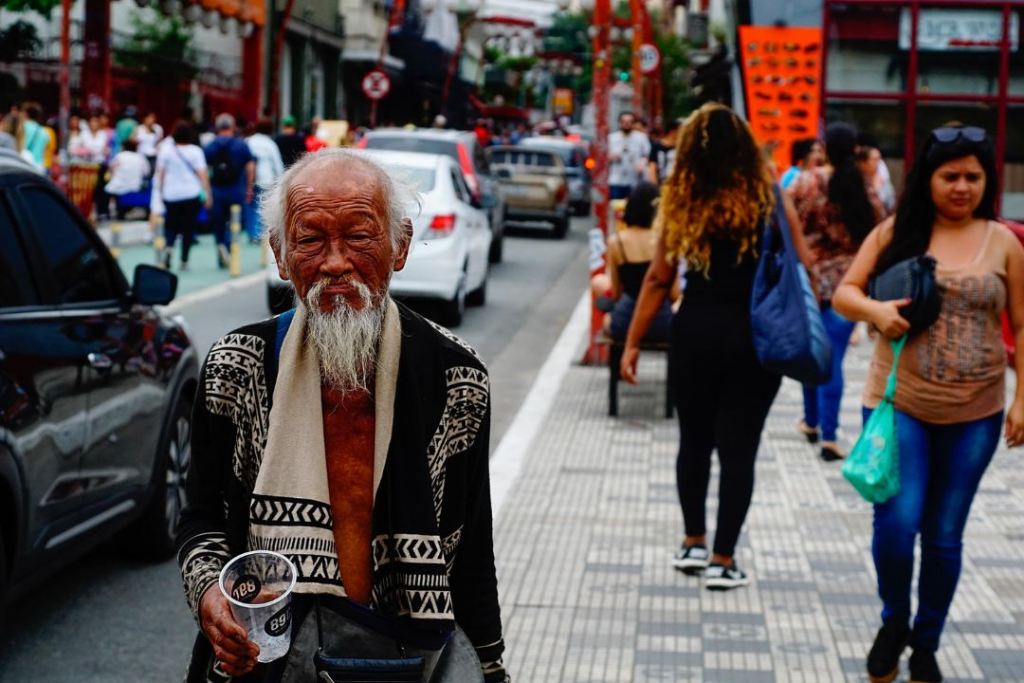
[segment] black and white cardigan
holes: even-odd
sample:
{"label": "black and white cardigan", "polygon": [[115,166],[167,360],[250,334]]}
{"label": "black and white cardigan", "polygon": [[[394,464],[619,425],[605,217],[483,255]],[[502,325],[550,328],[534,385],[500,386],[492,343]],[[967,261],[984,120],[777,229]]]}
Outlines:
{"label": "black and white cardigan", "polygon": [[[462,340],[399,304],[402,337],[391,444],[373,512],[374,608],[396,616],[410,628],[436,633],[460,626],[477,649],[487,683],[508,681],[501,658],[504,650],[494,562],[488,466],[490,415],[489,380],[481,359]],[[231,557],[246,551],[251,505],[272,505],[284,524],[299,516],[306,525],[313,519],[330,526],[330,510],[314,510],[297,503],[253,501],[253,489],[266,443],[276,377],[276,317],[229,332],[214,345],[203,367],[193,415],[192,462],[187,484],[187,501],[178,530],[178,556],[187,602],[196,616],[199,599]],[[197,636],[186,680],[190,683],[225,680],[202,633]],[[317,583],[340,582],[337,563],[297,557],[301,580]],[[268,681],[258,670],[240,680]]]}

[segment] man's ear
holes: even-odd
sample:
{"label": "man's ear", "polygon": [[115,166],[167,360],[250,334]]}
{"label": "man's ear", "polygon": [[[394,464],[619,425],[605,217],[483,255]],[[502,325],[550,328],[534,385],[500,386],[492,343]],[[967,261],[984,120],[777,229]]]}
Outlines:
{"label": "man's ear", "polygon": [[282,256],[280,238],[278,232],[272,231],[269,236],[269,243],[272,249],[280,278],[283,280],[289,280],[286,261]]}
{"label": "man's ear", "polygon": [[406,217],[401,220],[401,233],[395,255],[394,267],[393,270],[397,272],[402,270],[406,264],[412,241],[413,233],[413,224],[411,218]]}

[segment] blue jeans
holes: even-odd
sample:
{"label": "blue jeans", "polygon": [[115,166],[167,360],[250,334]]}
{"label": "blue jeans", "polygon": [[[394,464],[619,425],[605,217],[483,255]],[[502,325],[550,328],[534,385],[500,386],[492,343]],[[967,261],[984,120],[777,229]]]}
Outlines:
{"label": "blue jeans", "polygon": [[804,422],[810,427],[818,427],[820,422],[823,441],[836,442],[839,423],[839,415],[844,386],[843,369],[843,361],[855,324],[840,315],[830,306],[825,305],[821,312],[824,326],[832,347],[832,367],[830,381],[821,385],[803,385],[804,409]]}
{"label": "blue jeans", "polygon": [[[948,610],[954,596],[962,564],[962,536],[972,502],[981,479],[997,448],[1002,426],[1002,413],[970,422],[938,425],[924,422],[896,410],[896,426],[900,464],[900,489],[898,494],[883,504],[875,505],[872,550],[878,578],[878,592],[883,603],[882,620],[906,624],[910,620],[915,538],[921,535],[921,566],[919,571],[918,606],[910,642],[913,648],[936,652]],[[871,411],[864,408],[865,423]]]}
{"label": "blue jeans", "polygon": [[254,186],[253,191],[253,201],[245,204],[243,212],[244,216],[244,225],[250,241],[257,241],[261,238],[263,229],[259,214],[259,204],[262,193],[260,186]]}
{"label": "blue jeans", "polygon": [[232,191],[213,190],[213,204],[210,214],[210,221],[217,244],[229,248],[231,243],[230,226],[231,206],[237,204],[242,208],[240,219],[242,230],[245,231],[245,197]]}

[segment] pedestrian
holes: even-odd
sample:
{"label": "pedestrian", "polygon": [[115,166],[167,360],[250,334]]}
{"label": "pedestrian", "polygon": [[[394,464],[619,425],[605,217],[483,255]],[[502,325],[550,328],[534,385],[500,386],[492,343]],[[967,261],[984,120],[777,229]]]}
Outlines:
{"label": "pedestrian", "polygon": [[791,167],[782,174],[779,185],[786,191],[803,171],[814,169],[825,164],[825,157],[824,147],[819,139],[813,138],[804,138],[793,141],[790,152],[791,156]]}
{"label": "pedestrian", "polygon": [[648,164],[646,177],[649,182],[659,185],[670,175],[675,155],[675,149],[679,132],[684,120],[676,117],[669,125],[668,129],[660,136],[656,136],[650,142],[650,152],[648,156]]}
{"label": "pedestrian", "polygon": [[[414,680],[508,682],[501,658],[504,649],[494,562],[488,474],[490,395],[487,371],[475,352],[455,336],[390,299],[391,273],[403,269],[412,239],[412,223],[402,212],[416,199],[375,162],[348,150],[334,148],[301,158],[270,190],[261,208],[281,275],[294,283],[297,305],[294,312],[235,330],[215,343],[203,367],[194,412],[191,473],[177,537],[186,599],[201,628],[185,680],[208,681],[214,659],[229,676],[247,675],[245,681],[277,681],[286,667],[295,681],[313,681],[313,654],[360,659],[395,658],[400,643],[433,663],[437,649],[447,642],[446,660],[459,670],[421,671]],[[217,584],[220,570],[235,554],[262,549],[276,549],[300,568],[302,578],[293,591],[290,651],[277,665],[253,668],[258,650],[235,619]],[[344,637],[358,627],[360,639]]]}
{"label": "pedestrian", "polygon": [[295,118],[290,115],[285,115],[282,120],[282,128],[281,133],[276,136],[274,140],[278,147],[282,161],[286,168],[291,166],[306,152],[304,136],[297,131]]}
{"label": "pedestrian", "polygon": [[32,101],[23,105],[21,110],[23,131],[20,151],[23,157],[41,171],[45,169],[44,162],[49,139],[42,123],[42,111],[40,106]]}
{"label": "pedestrian", "polygon": [[119,220],[123,220],[127,212],[127,208],[122,205],[122,196],[142,191],[151,174],[150,165],[147,159],[136,151],[136,142],[129,137],[124,143],[121,150],[112,160],[110,164],[110,179],[105,188],[106,193],[115,198],[116,213]]}
{"label": "pedestrian", "polygon": [[[880,403],[893,360],[889,341],[907,334],[911,325],[899,314],[903,301],[874,301],[866,295],[869,278],[903,260],[927,254],[937,259],[936,276],[942,292],[942,307],[937,321],[925,330],[911,332],[899,360],[895,398],[895,427],[899,456],[899,493],[875,507],[872,544],[883,622],[867,657],[870,680],[890,682],[898,675],[901,653],[910,644],[910,680],[921,683],[932,683],[943,680],[935,655],[961,570],[963,533],[973,498],[996,449],[1004,423],[1006,357],[1001,338],[1001,312],[1008,309],[1018,347],[1024,343],[1024,251],[1010,230],[996,221],[995,204],[999,189],[992,142],[983,128],[945,127],[932,130],[913,165],[896,213],[868,235],[833,299],[836,309],[849,319],[868,321],[881,331],[864,390],[865,418]],[[1018,381],[1005,422],[1005,439],[1011,448],[1024,444],[1024,382]],[[910,626],[915,543],[920,535],[917,615]],[[1024,376],[1024,353],[1016,356],[1017,378]]]}
{"label": "pedestrian", "polygon": [[328,146],[326,142],[317,135],[320,127],[316,116],[304,130],[304,143],[305,151],[310,153],[320,151]]}
{"label": "pedestrian", "polygon": [[124,110],[122,116],[117,122],[115,126],[114,147],[115,154],[123,148],[124,142],[131,138],[139,124],[137,117],[137,108],[133,105],[129,105]]}
{"label": "pedestrian", "polygon": [[183,120],[176,124],[171,137],[172,143],[160,145],[157,161],[156,182],[157,193],[164,206],[166,245],[163,256],[163,266],[169,269],[177,236],[182,236],[180,270],[188,270],[189,256],[198,222],[199,210],[204,203],[208,211],[212,205],[212,195],[205,156],[202,149],[194,144],[195,133],[191,125]]}
{"label": "pedestrian", "polygon": [[59,147],[57,130],[59,127],[59,120],[55,117],[49,117],[43,126],[43,130],[47,137],[47,142],[44,154],[43,167],[48,173],[53,169],[54,161],[57,157]]}
{"label": "pedestrian", "polygon": [[885,216],[884,209],[874,192],[867,184],[856,162],[857,130],[845,123],[832,123],[826,131],[825,151],[831,166],[809,168],[801,173],[790,187],[789,192],[804,229],[805,238],[812,255],[811,275],[814,282],[823,322],[832,348],[831,378],[822,385],[803,385],[804,415],[797,428],[812,445],[821,442],[820,457],[825,463],[844,459],[846,453],[838,441],[839,415],[844,385],[843,360],[856,324],[832,309],[831,299],[866,236]]}
{"label": "pedestrian", "polygon": [[231,235],[230,231],[231,207],[238,206],[240,210],[253,199],[255,179],[255,160],[247,144],[236,136],[235,119],[231,114],[223,113],[217,116],[215,123],[217,136],[204,147],[213,193],[210,221],[214,232],[217,247],[219,268],[226,269],[230,263]]}
{"label": "pedestrian", "polygon": [[636,130],[636,118],[631,112],[623,112],[619,117],[620,130],[610,133],[608,141],[609,174],[608,176],[610,199],[627,199],[634,186],[641,180],[650,152],[650,142],[643,133]]}
{"label": "pedestrian", "polygon": [[157,154],[157,147],[164,137],[164,133],[163,129],[157,121],[156,113],[149,112],[143,119],[139,126],[133,131],[132,138],[136,142],[138,154],[145,156],[155,170],[155,162]]}
{"label": "pedestrian", "polygon": [[273,123],[268,119],[259,119],[255,127],[255,133],[248,137],[246,141],[252,154],[256,161],[256,175],[252,202],[246,203],[246,225],[251,243],[258,243],[262,235],[262,226],[259,216],[258,206],[263,195],[284,172],[284,166],[278,147],[270,136],[273,130]]}
{"label": "pedestrian", "polygon": [[872,138],[863,135],[859,138],[857,156],[858,164],[868,184],[874,191],[888,214],[893,212],[896,203],[895,192],[889,172],[881,153]]}
{"label": "pedestrian", "polygon": [[[749,311],[763,222],[774,206],[771,176],[748,124],[723,105],[708,103],[692,115],[682,129],[674,170],[662,189],[659,210],[662,229],[634,311],[621,364],[622,379],[635,384],[639,344],[661,308],[682,263],[687,264],[685,294],[672,323],[669,364],[680,426],[680,443],[676,465],[677,483],[686,537],[671,563],[687,574],[703,574],[707,589],[724,590],[747,585],[750,579],[734,560],[735,548],[752,498],[755,460],[764,423],[781,381],[780,376],[762,369],[754,349]],[[717,452],[721,468],[717,529],[712,556],[707,551],[705,509],[713,449]],[[786,199],[791,232],[804,261],[807,257],[798,219]]]}
{"label": "pedestrian", "polygon": [[15,153],[19,153],[19,138],[22,133],[20,117],[17,113],[9,113],[0,118],[0,148],[8,149]]}

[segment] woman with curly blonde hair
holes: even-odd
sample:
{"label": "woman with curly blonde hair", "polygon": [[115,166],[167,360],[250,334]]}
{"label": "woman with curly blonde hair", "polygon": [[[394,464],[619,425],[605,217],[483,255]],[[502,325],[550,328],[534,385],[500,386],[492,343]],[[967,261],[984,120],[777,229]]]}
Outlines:
{"label": "woman with curly blonde hair", "polygon": [[[749,584],[749,579],[733,559],[735,548],[753,493],[755,459],[763,426],[780,384],[780,377],[761,368],[753,346],[749,309],[761,235],[774,204],[772,176],[747,124],[727,107],[709,103],[689,118],[678,141],[675,166],[662,191],[660,203],[661,232],[654,258],[645,277],[627,339],[621,367],[622,379],[635,384],[638,346],[671,287],[680,261],[688,267],[683,302],[671,325],[670,377],[675,393],[680,430],[680,445],[677,460],[677,483],[686,537],[672,561],[675,568],[692,575],[704,574],[706,589],[726,590]],[[712,451],[717,451],[721,470],[717,527],[713,552],[707,550],[705,512]],[[806,249],[795,213],[786,200],[791,233],[804,261]]]}

